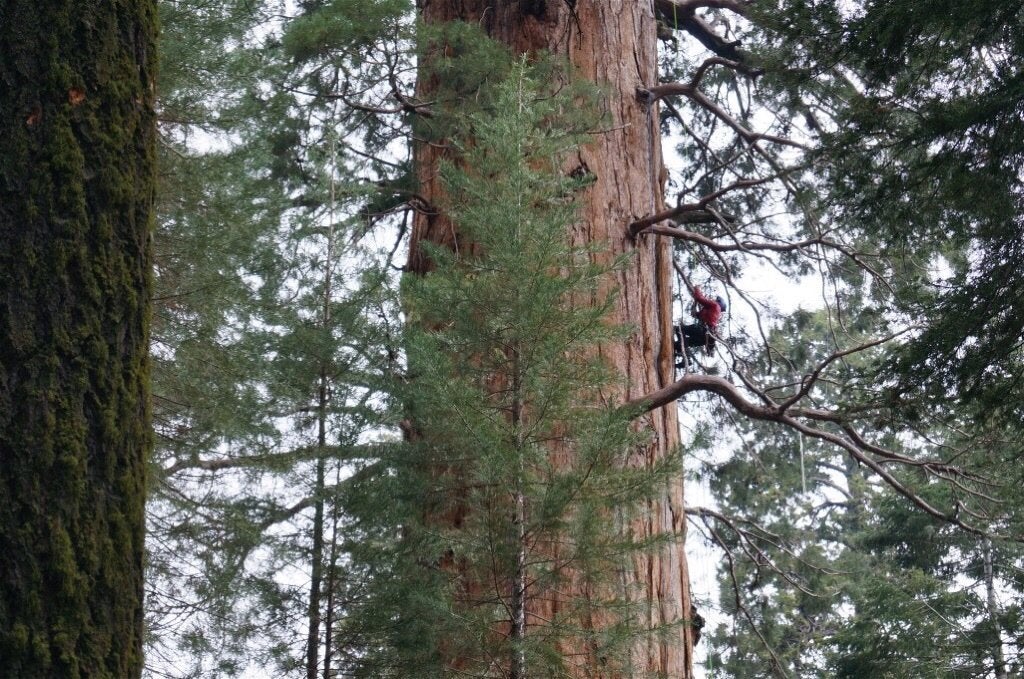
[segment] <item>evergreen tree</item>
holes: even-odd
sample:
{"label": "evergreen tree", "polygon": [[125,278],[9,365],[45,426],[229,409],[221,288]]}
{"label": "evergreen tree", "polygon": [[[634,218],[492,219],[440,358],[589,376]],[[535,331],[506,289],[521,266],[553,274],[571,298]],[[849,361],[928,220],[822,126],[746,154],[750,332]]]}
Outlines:
{"label": "evergreen tree", "polygon": [[[878,253],[897,262],[892,279],[895,294],[885,303],[928,327],[885,365],[886,374],[899,374],[898,394],[911,400],[922,385],[940,403],[950,397],[978,401],[994,412],[1019,421],[1019,412],[1007,412],[1007,396],[1020,386],[1019,340],[1024,324],[1019,304],[1022,195],[1019,102],[1022,96],[1022,5],[1018,2],[943,3],[865,3],[849,7],[833,2],[793,2],[780,13],[757,13],[755,21],[766,28],[766,61],[783,96],[798,101],[820,118],[821,146],[818,152],[821,204],[828,204],[846,228],[861,230],[871,238]],[[950,268],[948,274],[936,274],[937,261]]]}
{"label": "evergreen tree", "polygon": [[151,297],[150,248],[154,170],[155,5],[149,2],[30,3],[6,1],[0,8],[0,116],[5,130],[0,145],[0,456],[0,666],[5,676],[126,678],[139,676],[142,663],[143,512],[146,462],[150,447],[148,333]]}
{"label": "evergreen tree", "polygon": [[279,29],[264,25],[268,8],[254,3],[223,3],[215,7],[168,6],[164,59],[170,75],[160,84],[164,159],[157,250],[158,321],[155,330],[158,446],[154,498],[150,505],[150,664],[155,676],[173,667],[183,674],[226,676],[254,666],[328,673],[329,635],[323,633],[340,611],[339,553],[335,545],[342,521],[335,503],[336,487],[366,428],[378,425],[383,372],[389,369],[386,330],[379,325],[388,303],[383,279],[376,272],[378,252],[357,242],[366,224],[359,213],[368,193],[345,167],[345,121],[336,115],[338,107],[300,109],[307,98],[283,87],[292,69],[281,49]]}

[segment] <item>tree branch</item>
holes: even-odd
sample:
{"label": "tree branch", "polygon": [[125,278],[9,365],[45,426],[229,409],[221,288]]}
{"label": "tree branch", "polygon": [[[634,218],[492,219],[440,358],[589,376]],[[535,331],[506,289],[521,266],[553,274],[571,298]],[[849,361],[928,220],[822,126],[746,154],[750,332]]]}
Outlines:
{"label": "tree branch", "polygon": [[682,217],[678,221],[682,223],[717,223],[718,217],[711,211],[706,209],[709,204],[726,194],[733,191],[757,186],[772,181],[775,177],[754,179],[741,179],[702,197],[695,203],[686,203],[665,211],[643,218],[632,223],[629,227],[630,234],[635,236],[647,227],[664,220]]}
{"label": "tree branch", "polygon": [[[734,384],[720,377],[708,375],[688,374],[671,384],[646,396],[627,401],[623,408],[637,416],[673,402],[685,394],[700,391],[719,395],[738,412],[752,419],[777,422],[808,436],[834,444],[847,452],[853,459],[869,468],[886,483],[920,509],[934,518],[950,523],[971,533],[983,536],[990,535],[985,530],[965,523],[959,516],[963,506],[959,503],[949,512],[944,512],[932,505],[898,479],[870,454],[884,449],[861,442],[809,425],[797,418],[834,424],[840,426],[848,425],[840,413],[814,408],[797,408],[790,406],[784,410],[773,404],[761,405],[749,401]],[[885,459],[924,469],[931,476],[939,476],[938,470],[963,476],[962,471],[938,461],[919,461],[885,450]]]}
{"label": "tree branch", "polygon": [[780,404],[779,411],[783,412],[788,408],[807,396],[819,379],[822,372],[832,363],[839,359],[891,341],[917,327],[911,326],[885,337],[867,342],[854,347],[832,353],[817,365],[812,372],[801,379],[801,386],[794,394]]}
{"label": "tree branch", "polygon": [[655,7],[664,14],[670,16],[674,14],[681,16],[685,14],[692,14],[696,9],[705,8],[725,9],[733,12],[741,16],[746,16],[748,8],[750,3],[739,0],[655,0]]}
{"label": "tree branch", "polygon": [[[757,542],[759,541],[769,544],[808,568],[830,575],[838,575],[839,571],[832,571],[818,566],[809,562],[797,554],[783,542],[783,538],[745,517],[729,516],[707,507],[686,507],[685,514],[704,518],[711,517],[729,527],[742,543],[750,546],[743,550],[758,568],[766,565],[779,576],[807,595],[819,598],[823,596],[810,590],[777,565],[768,554]],[[749,525],[752,529],[740,527],[741,523]],[[755,551],[751,555],[750,549]]]}
{"label": "tree branch", "polygon": [[738,41],[728,42],[718,35],[706,22],[696,15],[696,8],[707,8],[726,9],[742,16],[746,16],[746,4],[737,0],[688,0],[681,2],[677,0],[655,0],[655,7],[665,24],[676,30],[684,30],[696,39],[706,48],[720,57],[742,64],[746,57],[738,48]]}
{"label": "tree branch", "polygon": [[734,595],[734,602],[737,608],[743,614],[754,633],[758,637],[766,651],[770,654],[772,660],[771,666],[776,675],[789,679],[787,674],[773,649],[758,627],[742,599],[738,577],[736,573],[735,564],[732,552],[722,538],[708,522],[706,518],[702,517],[702,522],[716,544],[722,548],[726,557],[728,569]]}
{"label": "tree branch", "polygon": [[353,459],[352,452],[368,455],[374,450],[372,446],[361,445],[359,446],[330,446],[323,448],[308,446],[281,453],[265,453],[224,457],[208,459],[192,458],[179,459],[167,467],[162,468],[161,473],[164,478],[185,470],[199,470],[208,472],[264,466],[277,466],[298,461],[316,459],[319,455],[344,453],[347,459]]}
{"label": "tree branch", "polygon": [[731,128],[743,139],[749,143],[754,143],[758,141],[767,141],[783,145],[791,146],[803,150],[810,150],[808,146],[796,141],[779,136],[762,133],[756,133],[748,129],[724,109],[709,98],[698,88],[690,84],[674,82],[655,85],[645,89],[639,88],[637,92],[637,97],[649,105],[667,96],[679,95],[687,97],[714,115]]}

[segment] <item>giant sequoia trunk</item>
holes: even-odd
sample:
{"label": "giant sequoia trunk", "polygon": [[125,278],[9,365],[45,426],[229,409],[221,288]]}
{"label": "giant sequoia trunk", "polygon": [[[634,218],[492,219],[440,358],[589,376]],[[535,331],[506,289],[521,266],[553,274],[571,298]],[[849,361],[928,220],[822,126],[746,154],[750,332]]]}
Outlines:
{"label": "giant sequoia trunk", "polygon": [[[665,239],[642,239],[634,243],[628,232],[629,223],[662,209],[660,140],[657,111],[648,111],[636,100],[636,90],[656,82],[656,25],[651,4],[608,0],[493,3],[487,0],[421,0],[422,17],[428,24],[460,20],[482,26],[492,36],[520,54],[545,50],[569,60],[579,74],[605,88],[611,120],[608,127],[567,164],[566,171],[583,167],[597,179],[581,196],[582,214],[571,235],[575,244],[600,243],[612,255],[636,250],[628,268],[616,273],[619,293],[610,321],[636,328],[628,342],[600,347],[601,355],[624,376],[621,392],[603,395],[607,400],[621,402],[657,390],[672,381],[671,330],[671,251]],[[692,641],[687,621],[690,609],[688,574],[681,540],[685,528],[681,475],[634,528],[642,535],[674,534],[680,538],[655,554],[636,558],[631,576],[649,603],[646,624],[652,627],[676,623],[671,634],[652,636],[633,652],[633,662],[638,670],[676,679],[692,676]],[[676,409],[667,407],[646,415],[641,424],[651,432],[650,443],[635,457],[635,464],[648,464],[675,453],[679,442]],[[422,272],[430,267],[418,245],[423,241],[452,245],[459,229],[442,214],[419,214],[412,235],[410,269]],[[442,190],[437,169],[443,150],[440,145],[419,145],[416,158],[422,197],[437,204]],[[535,600],[526,595],[527,625],[543,624],[559,606],[558,597]],[[599,666],[578,669],[579,676],[602,676]],[[419,94],[422,101],[430,101],[430,83],[422,80]],[[572,454],[554,449],[552,459]]]}
{"label": "giant sequoia trunk", "polygon": [[155,5],[151,0],[7,1],[0,3],[0,277],[0,672],[4,677],[126,679],[141,674],[144,466],[149,446],[147,332],[150,297],[150,240],[154,145],[153,92]]}

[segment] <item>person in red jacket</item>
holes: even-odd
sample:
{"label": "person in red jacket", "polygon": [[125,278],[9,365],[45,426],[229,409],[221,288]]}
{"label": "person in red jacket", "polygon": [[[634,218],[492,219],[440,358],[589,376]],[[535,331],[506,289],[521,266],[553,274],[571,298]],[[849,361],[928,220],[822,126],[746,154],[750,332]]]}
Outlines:
{"label": "person in red jacket", "polygon": [[714,347],[714,339],[713,334],[716,330],[722,314],[727,308],[726,302],[719,295],[713,299],[704,295],[699,287],[694,287],[693,293],[695,301],[699,308],[697,313],[698,323],[677,326],[674,333],[674,349],[677,357],[682,357],[684,349],[692,351],[702,346],[709,355]]}

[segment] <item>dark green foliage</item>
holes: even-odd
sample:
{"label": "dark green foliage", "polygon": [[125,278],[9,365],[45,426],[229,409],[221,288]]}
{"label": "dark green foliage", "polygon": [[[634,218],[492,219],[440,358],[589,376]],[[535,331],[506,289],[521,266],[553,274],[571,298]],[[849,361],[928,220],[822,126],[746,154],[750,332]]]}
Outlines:
{"label": "dark green foliage", "polygon": [[[456,21],[437,25],[420,25],[416,51],[424,63],[422,77],[438,89],[438,99],[445,108],[453,112],[460,106],[479,93],[487,100],[492,88],[504,82],[512,65],[512,57],[506,48],[499,43],[488,39],[479,26]],[[456,122],[458,118],[451,118],[451,122]]]}
{"label": "dark green foliage", "polygon": [[[1023,371],[1019,342],[1024,331],[1023,284],[1021,279],[1024,194],[1019,169],[1024,162],[1022,102],[1024,98],[1024,4],[982,0],[963,3],[937,2],[870,2],[856,7],[830,2],[794,2],[781,13],[755,15],[763,29],[771,83],[785,91],[788,100],[830,112],[816,156],[823,173],[821,202],[846,228],[862,231],[876,250],[895,263],[891,282],[896,295],[885,299],[886,306],[927,324],[925,330],[884,365],[884,376],[899,375],[898,391],[910,397],[923,385],[932,398],[979,402],[983,411],[1018,399]],[[999,408],[1011,421],[1020,414]],[[948,276],[934,273],[948,265]]]}
{"label": "dark green foliage", "polygon": [[[311,66],[285,50],[316,24],[297,21],[282,27],[264,24],[272,7],[262,3],[232,2],[212,4],[167,3],[164,47],[169,76],[161,81],[163,174],[157,239],[157,322],[154,329],[157,448],[154,497],[149,512],[151,530],[148,663],[155,677],[170,671],[185,676],[231,676],[259,667],[294,673],[305,663],[308,626],[326,649],[324,629],[346,606],[345,566],[336,545],[345,520],[338,512],[337,493],[351,463],[366,455],[366,428],[379,426],[388,401],[381,393],[385,372],[397,368],[388,322],[394,315],[377,245],[361,242],[368,220],[366,204],[377,199],[373,181],[389,163],[367,163],[359,153],[375,152],[392,138],[367,133],[367,147],[348,134],[355,118],[363,135],[365,119],[329,97],[348,58],[366,59],[366,44],[356,49],[338,32]],[[357,4],[334,3],[329,23],[340,31],[344,11],[361,18]],[[352,73],[350,83],[376,77],[373,68]],[[319,624],[307,624],[315,608]]]}
{"label": "dark green foliage", "polygon": [[[348,642],[326,638],[326,625],[335,622],[360,587],[337,547],[348,521],[338,510],[339,484],[368,452],[366,428],[381,426],[388,399],[381,393],[385,372],[397,369],[393,307],[378,245],[361,242],[367,225],[388,216],[376,213],[395,207],[394,194],[376,194],[375,180],[401,162],[367,162],[364,156],[390,144],[394,133],[330,97],[340,89],[339,72],[368,55],[341,40],[305,64],[284,53],[277,32],[257,41],[260,6],[245,2],[198,8],[177,5],[174,58],[214,77],[196,79],[186,72],[161,95],[172,122],[178,105],[204,104],[190,114],[197,124],[168,124],[165,187],[158,241],[161,313],[157,331],[160,483],[150,513],[153,533],[150,660],[155,675],[171,666],[203,677],[239,674],[254,666],[296,673],[308,657],[307,626],[319,636],[320,664],[328,649],[336,660],[349,652]],[[347,74],[357,91],[384,73],[361,67]],[[198,126],[218,143],[212,148],[195,148],[187,142]],[[306,30],[303,21],[287,25],[285,36]],[[330,22],[340,20],[338,3]]]}
{"label": "dark green foliage", "polygon": [[154,161],[155,6],[149,2],[4,3],[0,8],[0,226],[0,481],[0,668],[4,676],[125,679],[141,672],[143,521],[146,460],[150,449],[148,335],[151,290],[150,255]]}
{"label": "dark green foliage", "polygon": [[411,8],[408,0],[336,0],[317,7],[307,6],[305,12],[290,24],[283,41],[286,54],[299,62],[307,62],[330,55],[345,54],[354,56],[374,45],[377,41],[394,37],[399,32],[403,16],[407,15]]}

